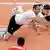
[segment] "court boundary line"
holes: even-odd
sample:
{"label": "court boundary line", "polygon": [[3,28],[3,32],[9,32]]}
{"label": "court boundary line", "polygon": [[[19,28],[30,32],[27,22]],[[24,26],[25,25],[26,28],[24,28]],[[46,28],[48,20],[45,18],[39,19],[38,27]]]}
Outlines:
{"label": "court boundary line", "polygon": [[46,2],[37,3],[35,2],[0,2],[0,5],[12,5],[17,4],[15,5],[22,4],[32,4],[30,5],[39,4],[50,4],[50,3]]}

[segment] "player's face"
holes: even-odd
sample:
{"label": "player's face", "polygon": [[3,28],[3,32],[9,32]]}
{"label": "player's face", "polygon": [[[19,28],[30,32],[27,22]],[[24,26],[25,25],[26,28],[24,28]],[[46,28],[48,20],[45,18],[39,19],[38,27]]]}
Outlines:
{"label": "player's face", "polygon": [[37,15],[40,11],[40,6],[37,6],[35,10],[34,10]]}
{"label": "player's face", "polygon": [[46,15],[48,15],[50,10],[49,9],[45,9],[43,10]]}
{"label": "player's face", "polygon": [[40,10],[40,6],[38,6],[37,5],[36,10]]}

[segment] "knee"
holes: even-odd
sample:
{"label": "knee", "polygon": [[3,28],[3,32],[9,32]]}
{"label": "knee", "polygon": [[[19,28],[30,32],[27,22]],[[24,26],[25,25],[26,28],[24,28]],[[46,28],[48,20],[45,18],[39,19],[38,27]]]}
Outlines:
{"label": "knee", "polygon": [[9,28],[7,31],[11,34],[13,34],[13,28]]}

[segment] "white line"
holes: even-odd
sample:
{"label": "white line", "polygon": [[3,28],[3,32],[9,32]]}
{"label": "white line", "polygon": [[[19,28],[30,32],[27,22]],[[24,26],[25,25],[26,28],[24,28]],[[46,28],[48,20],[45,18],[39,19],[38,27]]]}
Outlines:
{"label": "white line", "polygon": [[0,2],[0,4],[38,4],[40,3],[30,2]]}
{"label": "white line", "polygon": [[5,4],[3,5],[7,4],[11,4],[10,5],[15,3],[13,2],[0,2],[0,4]]}
{"label": "white line", "polygon": [[[31,2],[0,2],[0,4],[4,5],[9,4],[7,5],[19,4],[31,4],[32,5],[37,4],[41,4],[42,3]],[[50,3],[46,2],[42,2],[43,5],[44,4],[50,4]]]}

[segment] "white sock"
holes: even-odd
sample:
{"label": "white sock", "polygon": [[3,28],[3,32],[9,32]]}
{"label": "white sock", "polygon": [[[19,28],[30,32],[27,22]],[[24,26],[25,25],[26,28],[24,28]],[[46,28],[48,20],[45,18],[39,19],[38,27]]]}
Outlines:
{"label": "white sock", "polygon": [[8,38],[9,33],[7,32],[4,36],[3,38],[6,39]]}

